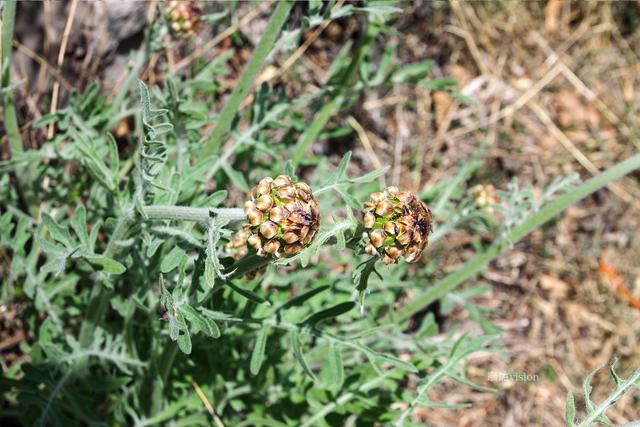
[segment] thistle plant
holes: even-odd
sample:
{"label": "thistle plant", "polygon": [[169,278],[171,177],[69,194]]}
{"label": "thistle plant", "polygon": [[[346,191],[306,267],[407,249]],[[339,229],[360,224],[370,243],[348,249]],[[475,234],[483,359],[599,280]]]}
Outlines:
{"label": "thistle plant", "polygon": [[408,262],[417,262],[428,243],[428,239],[432,229],[432,216],[429,207],[419,199],[415,193],[400,190],[396,187],[387,187],[384,191],[372,193],[369,201],[364,204],[364,212],[363,225],[368,231],[363,234],[363,238],[367,241],[365,251],[369,255],[380,256],[385,264],[396,264],[403,257]]}

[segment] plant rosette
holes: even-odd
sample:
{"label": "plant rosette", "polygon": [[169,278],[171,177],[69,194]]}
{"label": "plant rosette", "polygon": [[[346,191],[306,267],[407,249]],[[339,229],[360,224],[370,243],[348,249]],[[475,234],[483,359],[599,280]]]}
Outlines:
{"label": "plant rosette", "polygon": [[385,264],[396,264],[403,257],[408,262],[416,262],[428,244],[428,237],[432,230],[432,216],[429,207],[418,198],[416,194],[408,191],[401,191],[396,187],[389,187],[384,190],[370,195],[370,199],[364,206],[364,212],[363,223],[366,230],[363,234],[365,245],[365,252],[370,255],[380,257]]}

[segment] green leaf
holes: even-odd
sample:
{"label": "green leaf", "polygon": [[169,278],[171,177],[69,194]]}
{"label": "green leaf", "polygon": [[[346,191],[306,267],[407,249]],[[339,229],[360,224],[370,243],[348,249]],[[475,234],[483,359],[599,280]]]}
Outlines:
{"label": "green leaf", "polygon": [[423,321],[421,326],[417,333],[417,337],[421,339],[425,339],[432,336],[436,335],[438,332],[438,325],[435,320],[435,316],[434,316],[433,312],[429,312]]}
{"label": "green leaf", "polygon": [[389,363],[398,368],[405,370],[409,372],[417,373],[418,369],[412,364],[389,354],[376,353],[372,356],[376,360],[380,360],[385,361]]}
{"label": "green leaf", "polygon": [[208,255],[205,261],[205,268],[204,275],[206,284],[211,288],[213,288],[215,284],[216,279],[215,268],[211,260]]}
{"label": "green leaf", "polygon": [[410,64],[405,64],[395,72],[391,79],[393,83],[410,83],[415,82],[422,79],[427,76],[433,65],[433,60],[427,60],[421,62]]}
{"label": "green leaf", "polygon": [[352,208],[357,210],[361,210],[362,209],[362,205],[354,196],[349,193],[343,188],[341,186],[337,186],[335,189],[340,195],[348,206]]}
{"label": "green leaf", "polygon": [[231,167],[228,163],[223,163],[222,168],[226,174],[229,178],[233,185],[241,191],[245,193],[249,191],[249,187],[247,182],[242,174]]}
{"label": "green leaf", "polygon": [[86,208],[82,205],[78,205],[75,210],[70,222],[72,228],[80,240],[83,246],[88,250],[90,250],[89,237],[87,232],[86,215]]}
{"label": "green leaf", "polygon": [[337,168],[335,176],[332,181],[334,183],[340,182],[345,176],[346,170],[347,167],[352,155],[352,151],[348,151],[343,157]]}
{"label": "green leaf", "polygon": [[65,227],[58,225],[52,217],[45,213],[42,217],[43,223],[49,232],[52,238],[66,246],[69,250],[73,245],[73,241],[69,232]]}
{"label": "green leaf", "polygon": [[267,300],[248,290],[240,287],[236,285],[229,281],[225,283],[232,289],[232,290],[251,301],[261,304],[270,305],[270,304]]}
{"label": "green leaf", "polygon": [[291,159],[288,159],[285,164],[284,168],[285,172],[285,174],[289,176],[294,182],[298,180],[295,174],[295,168]]}
{"label": "green leaf", "polygon": [[40,233],[36,231],[35,239],[38,244],[43,251],[49,255],[53,255],[61,257],[66,257],[68,250],[60,245],[53,243],[41,237]]}
{"label": "green leaf", "polygon": [[301,345],[299,337],[299,333],[297,329],[293,330],[290,336],[292,348],[293,348],[294,356],[297,361],[303,369],[305,373],[309,376],[311,380],[315,382],[316,378],[315,376],[309,367],[305,359],[301,349]]}
{"label": "green leaf", "polygon": [[385,174],[389,170],[390,166],[385,166],[375,170],[359,177],[348,179],[354,183],[367,183],[372,181]]}
{"label": "green leaf", "polygon": [[212,207],[216,207],[226,199],[228,194],[227,190],[219,190],[206,197],[203,201],[197,204],[199,206]]}
{"label": "green leaf", "polygon": [[185,255],[185,251],[178,246],[174,246],[170,252],[163,258],[160,268],[162,273],[167,273],[171,271],[180,265],[180,263]]}
{"label": "green leaf", "polygon": [[48,272],[54,273],[55,276],[59,276],[64,270],[66,262],[66,257],[58,257],[56,256],[48,261],[47,263],[42,266],[40,270],[44,273],[50,273]]}
{"label": "green leaf", "polygon": [[190,354],[192,350],[192,345],[189,331],[184,329],[183,333],[178,336],[177,339],[178,346],[181,351],[186,354]]}
{"label": "green leaf", "polygon": [[206,326],[206,328],[202,328],[203,332],[209,336],[213,338],[218,338],[221,336],[221,332],[216,322],[212,319],[206,317],[202,317],[202,320]]}
{"label": "green leaf", "polygon": [[575,426],[575,405],[573,393],[570,390],[567,395],[566,405],[565,410],[565,420],[568,426],[571,427]]}
{"label": "green leaf", "polygon": [[604,364],[600,364],[594,369],[585,377],[582,385],[585,402],[588,412],[592,412],[595,408],[594,404],[591,400],[590,395],[592,390],[592,386],[590,384],[591,380],[596,373],[604,367]]}
{"label": "green leaf", "polygon": [[284,309],[291,308],[289,307],[299,306],[316,295],[329,289],[331,287],[328,285],[324,285],[319,287],[312,289],[302,294],[295,297],[288,301],[278,308],[278,311]]}
{"label": "green leaf", "polygon": [[310,326],[314,326],[320,321],[328,319],[337,317],[351,310],[356,306],[356,302],[351,301],[341,303],[329,308],[316,313],[312,315],[303,322],[301,323]]}
{"label": "green leaf", "polygon": [[341,388],[344,381],[344,369],[342,357],[341,350],[340,346],[335,342],[331,342],[330,346],[329,363],[331,374],[332,381],[332,385],[339,389]]}
{"label": "green leaf", "polygon": [[106,132],[106,139],[109,146],[110,152],[110,164],[112,173],[114,177],[117,177],[120,168],[119,157],[118,149],[117,144],[113,136],[110,132]]}
{"label": "green leaf", "polygon": [[123,273],[126,271],[126,267],[122,264],[117,261],[102,255],[86,255],[84,258],[92,264],[102,267],[102,271],[108,274],[118,275]]}
{"label": "green leaf", "polygon": [[250,371],[254,376],[257,375],[260,369],[264,356],[269,326],[263,323],[262,327],[259,332],[252,352],[250,363]]}

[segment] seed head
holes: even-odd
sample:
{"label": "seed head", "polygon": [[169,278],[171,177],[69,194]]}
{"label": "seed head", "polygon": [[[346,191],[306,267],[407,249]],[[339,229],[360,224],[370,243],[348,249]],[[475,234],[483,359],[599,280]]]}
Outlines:
{"label": "seed head", "polygon": [[415,193],[400,190],[396,187],[389,187],[383,191],[374,193],[370,196],[371,200],[364,204],[364,226],[367,230],[363,236],[368,242],[365,248],[365,252],[371,255],[380,256],[385,264],[397,263],[403,255],[407,262],[414,262],[418,260],[422,252],[428,244],[428,236],[432,229],[432,219],[431,212],[426,204],[419,199]]}
{"label": "seed head", "polygon": [[250,232],[247,228],[243,228],[243,229],[239,231],[233,236],[232,240],[225,244],[225,251],[232,256],[237,260],[247,255],[248,253],[247,243],[252,237]]}
{"label": "seed head", "polygon": [[171,30],[178,36],[184,37],[193,35],[199,28],[202,11],[193,1],[178,1],[174,0],[167,3],[166,12],[166,16],[170,24]]}
{"label": "seed head", "polygon": [[490,214],[494,214],[494,207],[492,206],[499,204],[500,200],[496,194],[494,186],[490,184],[485,185],[479,184],[470,189],[475,198],[475,203],[478,208],[485,211]]}
{"label": "seed head", "polygon": [[248,222],[244,227],[248,234],[245,241],[256,250],[259,256],[272,256],[276,258],[295,254],[311,243],[318,230],[320,217],[316,201],[309,186],[304,183],[293,184],[290,178],[284,174],[274,178],[264,178],[249,192],[247,201],[244,206]]}
{"label": "seed head", "polygon": [[363,221],[365,229],[366,228],[373,228],[375,223],[375,215],[371,212],[366,212],[364,215]]}

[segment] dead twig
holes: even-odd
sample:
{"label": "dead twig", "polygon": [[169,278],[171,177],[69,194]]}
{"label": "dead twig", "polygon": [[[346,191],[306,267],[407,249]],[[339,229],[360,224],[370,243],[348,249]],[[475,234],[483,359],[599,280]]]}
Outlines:
{"label": "dead twig", "polygon": [[[65,52],[74,18],[77,10],[78,0],[72,0],[68,17],[64,30],[57,61],[58,68],[61,69],[64,61]],[[60,83],[56,81],[53,87],[52,97],[50,111],[52,115],[57,112],[57,104],[60,87]],[[47,138],[50,139],[53,137],[54,129],[54,124],[53,122],[48,125]]]}

